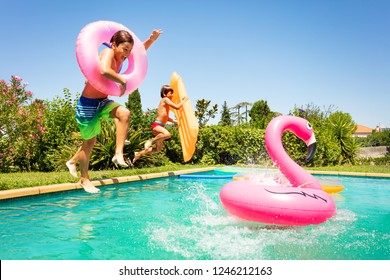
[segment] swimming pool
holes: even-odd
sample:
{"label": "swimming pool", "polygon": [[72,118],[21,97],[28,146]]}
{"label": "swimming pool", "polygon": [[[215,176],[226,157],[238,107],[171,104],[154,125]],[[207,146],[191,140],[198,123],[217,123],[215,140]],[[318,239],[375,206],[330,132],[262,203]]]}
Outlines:
{"label": "swimming pool", "polygon": [[[112,185],[102,188],[99,194],[88,194],[81,190],[72,191],[0,201],[0,211],[2,218],[0,222],[0,260],[79,260],[83,259],[98,260],[241,260],[249,259],[290,260],[390,260],[390,179],[382,178],[366,178],[342,176],[322,176],[341,181],[345,188],[341,193],[332,195],[337,205],[337,214],[325,223],[316,226],[298,227],[281,227],[241,221],[227,213],[219,201],[219,190],[232,179],[182,179],[176,176]],[[215,172],[202,172],[206,175],[213,175]]]}

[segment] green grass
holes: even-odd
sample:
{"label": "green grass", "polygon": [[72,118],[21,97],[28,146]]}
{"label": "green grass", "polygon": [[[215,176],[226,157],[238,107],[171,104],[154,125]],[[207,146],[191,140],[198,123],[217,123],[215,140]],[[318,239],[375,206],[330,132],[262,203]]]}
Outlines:
{"label": "green grass", "polygon": [[317,168],[310,168],[310,170],[317,171],[326,171],[345,172],[351,172],[372,173],[385,173],[390,174],[390,166],[382,165],[356,165],[352,166],[332,166]]}
{"label": "green grass", "polygon": [[[0,175],[0,190],[6,190],[48,185],[66,183],[74,183],[78,182],[78,179],[71,177],[68,172],[28,172],[24,173],[8,173]],[[169,165],[160,167],[132,169],[116,170],[90,171],[91,180],[95,180],[136,175],[183,170],[187,169],[207,167],[207,165],[189,165]],[[385,173],[390,174],[390,166],[368,165],[361,165],[357,166],[339,166],[315,168],[309,168],[313,171],[324,171],[347,172],[376,173]]]}

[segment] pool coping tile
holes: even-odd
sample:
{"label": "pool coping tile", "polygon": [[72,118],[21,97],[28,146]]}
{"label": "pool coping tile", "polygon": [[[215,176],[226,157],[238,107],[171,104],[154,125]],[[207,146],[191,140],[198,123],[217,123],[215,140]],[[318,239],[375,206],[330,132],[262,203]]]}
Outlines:
{"label": "pool coping tile", "polygon": [[[115,177],[107,179],[103,179],[93,180],[92,183],[97,187],[101,187],[114,184],[153,179],[171,176],[177,176],[181,174],[193,173],[200,172],[210,171],[215,169],[218,167],[206,167],[204,168],[198,168],[174,171],[155,173],[136,175],[120,177]],[[63,183],[61,184],[57,184],[41,186],[16,189],[8,190],[4,190],[0,191],[0,200],[2,200],[20,197],[37,195],[42,194],[63,191],[67,191],[71,190],[82,189],[81,185],[78,183]]]}

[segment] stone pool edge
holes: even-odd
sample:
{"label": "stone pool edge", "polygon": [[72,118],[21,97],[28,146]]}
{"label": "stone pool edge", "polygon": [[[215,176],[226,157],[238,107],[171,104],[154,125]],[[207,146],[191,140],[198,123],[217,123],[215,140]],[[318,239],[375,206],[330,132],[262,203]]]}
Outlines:
{"label": "stone pool edge", "polygon": [[[127,176],[121,177],[117,177],[106,179],[93,180],[92,182],[96,187],[100,187],[115,184],[122,183],[145,180],[165,177],[172,176],[177,176],[181,174],[194,173],[199,172],[212,171],[218,167],[204,167],[206,168],[201,168],[181,170],[147,174]],[[55,192],[82,189],[81,185],[78,183],[63,183],[61,184],[57,184],[41,186],[16,189],[8,190],[4,190],[0,191],[0,200],[10,199],[13,198],[43,194]]]}

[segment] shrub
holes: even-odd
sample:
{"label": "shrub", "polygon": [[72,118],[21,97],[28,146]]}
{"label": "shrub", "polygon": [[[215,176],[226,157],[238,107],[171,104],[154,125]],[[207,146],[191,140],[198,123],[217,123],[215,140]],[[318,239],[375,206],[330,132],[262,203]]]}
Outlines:
{"label": "shrub", "polygon": [[38,170],[37,162],[40,155],[39,149],[43,135],[47,133],[44,123],[44,112],[45,108],[42,101],[38,99],[33,100],[31,91],[26,90],[27,83],[24,83],[20,77],[12,76],[9,84],[3,80],[0,81],[0,171],[4,172],[17,171],[31,171]]}

